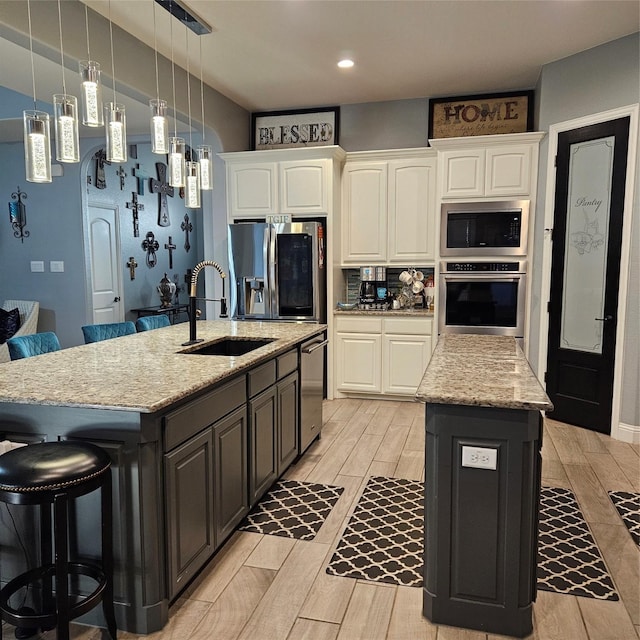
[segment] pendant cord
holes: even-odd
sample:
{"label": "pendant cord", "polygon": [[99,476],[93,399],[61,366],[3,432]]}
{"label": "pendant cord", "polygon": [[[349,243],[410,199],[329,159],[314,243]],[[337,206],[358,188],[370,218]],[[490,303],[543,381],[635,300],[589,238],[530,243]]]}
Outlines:
{"label": "pendant cord", "polygon": [[114,100],[113,98],[114,110],[117,103],[116,94],[116,86],[114,61],[113,42],[112,26],[111,15],[111,0],[109,0],[108,8],[109,18],[110,41],[111,55],[112,76],[113,84],[113,90]]}
{"label": "pendant cord", "polygon": [[189,138],[189,142],[191,149],[191,161],[193,161],[192,129],[191,124],[191,101],[190,78],[190,66],[189,43],[188,29],[185,25],[186,44],[187,62],[187,81],[188,109]]}
{"label": "pendant cord", "polygon": [[[175,81],[174,56],[173,39],[173,20],[170,20],[170,29],[171,51],[172,78],[173,92],[174,121],[174,137],[177,137],[177,111],[176,104]],[[170,2],[170,12],[172,15],[172,2]]]}
{"label": "pendant cord", "polygon": [[91,60],[90,53],[89,34],[88,13],[88,6],[89,5],[85,4],[85,23],[86,29],[87,51],[87,60],[89,61]]}
{"label": "pendant cord", "polygon": [[59,23],[60,47],[61,59],[62,77],[62,81],[63,93],[66,97],[66,87],[64,65],[64,56],[63,45],[62,28],[61,5],[61,0],[57,0],[58,13]]}
{"label": "pendant cord", "polygon": [[156,2],[154,2],[153,5],[154,34],[154,41],[155,63],[155,68],[156,90],[156,96],[159,101],[159,86],[158,63],[157,38],[156,17]]}
{"label": "pendant cord", "polygon": [[34,104],[34,111],[38,110],[37,109],[36,89],[35,78],[35,69],[34,64],[33,45],[32,28],[31,13],[30,4],[30,0],[27,0],[28,16],[29,37],[30,49],[31,66],[32,76],[32,84]]}
{"label": "pendant cord", "polygon": [[202,128],[202,134],[203,146],[205,142],[205,128],[204,105],[203,77],[202,52],[202,41],[201,37],[199,41],[200,57],[200,74],[201,96],[201,106]]}

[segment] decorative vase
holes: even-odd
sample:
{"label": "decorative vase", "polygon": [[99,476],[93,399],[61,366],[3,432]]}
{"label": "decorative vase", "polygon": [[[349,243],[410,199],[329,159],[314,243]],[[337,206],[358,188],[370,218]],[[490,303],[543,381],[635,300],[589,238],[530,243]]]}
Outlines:
{"label": "decorative vase", "polygon": [[161,308],[167,308],[172,306],[173,297],[175,293],[176,289],[176,284],[168,279],[166,272],[160,283],[157,288],[161,301]]}

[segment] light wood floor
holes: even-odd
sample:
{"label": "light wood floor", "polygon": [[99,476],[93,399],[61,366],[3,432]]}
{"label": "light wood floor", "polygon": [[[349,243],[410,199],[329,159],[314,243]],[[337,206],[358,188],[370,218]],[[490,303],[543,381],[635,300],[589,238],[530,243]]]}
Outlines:
{"label": "light wood floor", "polygon": [[[324,402],[325,423],[322,438],[285,474],[288,478],[343,486],[345,491],[315,539],[307,542],[237,531],[170,611],[170,621],[163,631],[144,637],[120,631],[120,640],[141,637],[158,640],[498,640],[501,636],[431,624],[421,613],[422,590],[330,576],[324,571],[369,475],[385,475],[417,480],[424,478],[424,406],[416,403],[345,399]],[[543,485],[572,488],[622,598],[617,603],[540,591],[534,606],[534,630],[528,640],[637,640],[640,636],[640,553],[609,500],[607,490],[640,491],[640,446],[623,443],[590,431],[546,419],[543,452]],[[100,631],[74,625],[74,640],[100,639]]]}

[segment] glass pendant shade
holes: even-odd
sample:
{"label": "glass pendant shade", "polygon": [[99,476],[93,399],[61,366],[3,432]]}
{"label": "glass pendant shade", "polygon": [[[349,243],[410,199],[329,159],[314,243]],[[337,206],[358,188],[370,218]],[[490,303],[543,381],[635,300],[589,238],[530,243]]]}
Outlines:
{"label": "glass pendant shade", "polygon": [[185,154],[186,149],[185,140],[179,137],[172,137],[170,140],[170,148],[168,161],[169,181],[170,186],[175,187],[185,187],[185,175],[186,171]]}
{"label": "glass pendant shade", "polygon": [[79,63],[81,79],[81,98],[83,118],[82,123],[84,126],[95,127],[103,126],[104,122],[103,115],[101,78],[100,64],[94,61],[84,60]]}
{"label": "glass pendant shade", "polygon": [[52,182],[51,165],[50,136],[50,130],[49,113],[34,110],[23,112],[24,142],[26,177],[27,182],[48,183]]}
{"label": "glass pendant shade", "polygon": [[54,105],[54,123],[56,146],[56,160],[65,163],[76,163],[80,161],[79,152],[78,115],[77,100],[75,96],[60,94],[53,95]]}
{"label": "glass pendant shade", "polygon": [[199,160],[200,186],[203,191],[213,190],[213,159],[211,146],[207,145],[202,145],[197,147],[197,152]]}
{"label": "glass pendant shade", "polygon": [[150,122],[151,130],[152,152],[158,154],[165,154],[169,153],[169,143],[167,109],[167,102],[162,99],[153,99],[149,101],[151,114],[151,118]]}
{"label": "glass pendant shade", "polygon": [[185,206],[188,208],[200,208],[201,204],[200,187],[201,189],[199,166],[198,162],[193,162],[191,161],[186,163],[186,175],[185,198]]}
{"label": "glass pendant shade", "polygon": [[112,162],[127,162],[126,123],[125,108],[122,104],[110,102],[104,105],[105,118],[106,124],[105,128],[106,134],[106,149],[107,161]]}

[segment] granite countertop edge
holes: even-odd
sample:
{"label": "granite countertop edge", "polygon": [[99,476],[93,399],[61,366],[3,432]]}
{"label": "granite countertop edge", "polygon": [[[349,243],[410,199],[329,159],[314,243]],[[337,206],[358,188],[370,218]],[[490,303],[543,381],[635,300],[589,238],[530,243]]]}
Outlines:
{"label": "granite countertop edge", "polygon": [[[197,335],[204,341],[190,347],[183,344],[189,337],[188,324],[184,323],[91,344],[78,346],[0,365],[0,403],[154,413],[217,385],[289,350],[327,329],[325,324],[279,322],[218,321],[197,322]],[[192,354],[194,350],[227,336],[246,338],[273,338],[272,342],[242,356],[214,356]]]}
{"label": "granite countertop edge", "polygon": [[415,395],[416,400],[426,403],[512,409],[549,411],[553,409],[553,405],[534,373],[515,339],[502,336],[484,336],[471,334],[441,335]]}

